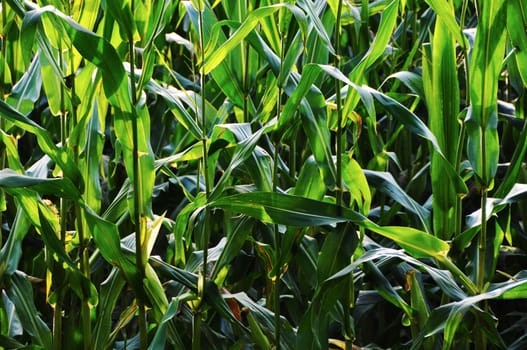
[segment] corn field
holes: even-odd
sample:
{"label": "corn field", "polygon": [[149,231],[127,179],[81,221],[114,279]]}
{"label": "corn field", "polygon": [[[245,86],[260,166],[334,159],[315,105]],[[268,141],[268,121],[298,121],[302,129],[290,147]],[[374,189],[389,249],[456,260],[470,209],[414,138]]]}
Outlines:
{"label": "corn field", "polygon": [[527,172],[525,161],[527,146],[527,2],[523,0],[84,0],[1,0],[0,117],[0,349],[422,349],[527,349]]}

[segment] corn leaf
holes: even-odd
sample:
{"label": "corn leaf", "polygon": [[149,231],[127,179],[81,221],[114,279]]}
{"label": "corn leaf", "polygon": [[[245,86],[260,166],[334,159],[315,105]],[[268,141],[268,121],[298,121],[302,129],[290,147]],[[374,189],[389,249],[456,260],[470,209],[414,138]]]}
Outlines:
{"label": "corn leaf", "polygon": [[211,52],[207,52],[206,55],[205,61],[202,67],[203,72],[206,74],[210,73],[227,55],[231,51],[241,43],[249,34],[252,31],[262,18],[270,16],[280,9],[284,8],[292,12],[299,24],[302,33],[305,37],[307,30],[307,24],[303,12],[298,8],[292,5],[286,4],[278,4],[265,7],[261,7],[253,11],[249,15],[235,33],[217,49]]}
{"label": "corn leaf", "polygon": [[457,198],[456,189],[451,183],[445,183],[444,179],[449,176],[447,169],[452,167],[457,162],[458,142],[460,131],[460,125],[458,121],[459,107],[459,84],[457,76],[457,68],[454,36],[450,32],[443,30],[446,24],[440,15],[436,20],[431,54],[425,54],[425,61],[423,65],[423,74],[424,88],[429,114],[429,119],[428,123],[431,131],[435,136],[439,146],[443,152],[443,157],[432,151],[431,172],[433,200],[433,220],[434,234],[441,238],[446,239],[450,238],[455,231],[455,220],[454,215]]}
{"label": "corn leaf", "polygon": [[449,247],[447,243],[416,229],[404,227],[380,227],[360,214],[348,208],[339,208],[341,214],[337,216],[334,204],[300,197],[276,193],[264,193],[250,192],[222,198],[210,203],[210,207],[226,209],[235,212],[239,212],[258,219],[266,223],[282,224],[292,226],[315,226],[335,224],[341,222],[350,222],[355,223],[393,240],[415,257],[438,257],[448,253]]}
{"label": "corn leaf", "polygon": [[506,41],[505,23],[506,13],[506,2],[502,0],[484,1],[477,31],[475,44],[470,65],[470,75],[471,79],[470,90],[471,107],[466,122],[468,140],[467,141],[467,152],[469,160],[479,181],[486,186],[491,186],[496,173],[499,155],[499,143],[497,131],[497,98],[498,82],[502,66]]}
{"label": "corn leaf", "polygon": [[80,195],[78,190],[68,178],[52,178],[54,179],[37,178],[30,176],[20,174],[9,169],[0,170],[0,187],[7,189],[22,188],[30,188],[34,191],[45,194],[49,194],[58,195],[64,198],[73,199],[78,199]]}
{"label": "corn leaf", "polygon": [[458,43],[462,45],[462,47],[467,48],[468,44],[467,40],[463,34],[462,29],[457,22],[455,17],[452,11],[452,7],[450,3],[446,0],[424,0],[440,17],[445,26],[451,33],[455,38]]}
{"label": "corn leaf", "polygon": [[[349,80],[358,85],[367,84],[365,77],[365,73],[384,52],[391,38],[396,21],[398,12],[398,0],[392,0],[382,12],[381,21],[379,25],[379,29],[373,43],[371,45],[365,55],[361,60],[359,64],[355,66],[349,76]],[[360,92],[356,90],[350,90],[348,93],[344,102],[342,114],[346,116],[350,115],[359,101]]]}
{"label": "corn leaf", "polygon": [[430,233],[430,211],[418,203],[405,192],[397,183],[391,174],[387,172],[380,172],[368,170],[363,170],[363,171],[371,186],[376,189],[386,194],[411,212],[417,215],[424,231]]}
{"label": "corn leaf", "polygon": [[53,142],[51,136],[48,131],[14,109],[3,101],[0,101],[0,115],[26,131],[33,133],[37,138],[38,143],[42,150],[44,152],[49,156],[61,167],[67,178],[76,185],[78,189],[82,192],[84,185],[79,171],[76,165],[64,150],[59,149]]}
{"label": "corn leaf", "polygon": [[32,339],[34,344],[43,346],[45,348],[51,348],[51,333],[49,329],[42,319],[38,315],[37,309],[33,303],[33,294],[31,286],[25,275],[21,272],[17,272],[11,276],[9,285],[6,290],[7,295],[14,305],[24,330],[28,332]]}

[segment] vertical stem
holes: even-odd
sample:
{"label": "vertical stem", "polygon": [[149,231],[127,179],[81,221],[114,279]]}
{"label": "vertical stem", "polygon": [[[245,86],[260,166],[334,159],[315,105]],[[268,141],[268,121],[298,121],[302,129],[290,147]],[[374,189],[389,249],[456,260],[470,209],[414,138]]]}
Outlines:
{"label": "vertical stem", "polygon": [[[342,174],[343,134],[342,125],[343,121],[342,108],[341,84],[340,80],[335,79],[336,106],[337,112],[337,117],[336,154],[336,214],[340,217],[343,203],[343,187]],[[343,324],[345,340],[345,350],[352,350],[352,330],[350,322],[350,315],[351,295],[353,280],[351,273],[348,277],[349,286],[345,292],[343,301],[344,315],[344,324]],[[336,17],[335,34],[335,50],[334,65],[340,71],[340,38],[341,24],[342,0],[339,0]],[[344,228],[346,224],[338,224],[336,228],[344,233],[347,230]],[[367,6],[365,9],[365,1],[363,1],[361,15],[367,14]],[[365,20],[363,17],[361,21]]]}
{"label": "vertical stem", "polygon": [[[208,156],[207,144],[208,134],[205,109],[206,108],[205,89],[205,74],[202,69],[200,73],[201,97],[201,119],[202,127],[203,135],[202,133],[203,155],[204,179],[205,185],[206,195],[207,201],[210,196],[210,183],[208,173],[209,169],[208,160],[207,154]],[[205,10],[200,8],[199,15],[199,22],[200,48],[201,62],[204,62],[205,58],[204,49],[204,41],[203,18],[203,11]]]}
{"label": "vertical stem", "polygon": [[[486,250],[487,228],[487,220],[486,222],[487,211],[486,206],[488,191],[487,185],[483,185],[481,191],[481,228],[479,237],[478,250],[478,260],[477,283],[478,291],[483,292],[485,271],[486,259]],[[483,147],[482,152],[484,155],[485,151],[485,143],[481,146]]]}
{"label": "vertical stem", "polygon": [[[369,0],[362,0],[361,5],[361,10],[360,15],[361,21],[359,41],[359,52],[366,52],[369,46],[369,29],[368,25],[369,9]],[[337,22],[336,27],[338,30],[340,32],[340,27],[341,7],[342,5],[340,0],[339,2],[337,13]],[[339,34],[338,34],[340,39],[340,33]],[[337,43],[338,46],[338,40]]]}
{"label": "vertical stem", "polygon": [[292,136],[289,153],[289,161],[290,177],[293,178],[295,177],[297,169],[296,170],[297,156],[297,147],[298,129],[296,129],[293,134]]}
{"label": "vertical stem", "polygon": [[[343,194],[342,187],[342,160],[341,156],[342,152],[342,121],[341,90],[341,81],[335,78],[336,101],[337,115],[338,124],[337,124],[336,147],[336,195],[337,215],[340,215],[340,208],[342,205]],[[341,20],[342,0],[339,0],[337,14],[335,30],[335,52],[334,63],[336,68],[340,70],[340,58],[339,56],[340,52],[339,48],[340,44],[340,32]]]}
{"label": "vertical stem", "polygon": [[[460,174],[460,168],[462,157],[463,145],[465,137],[465,127],[463,122],[461,121],[460,131],[459,136],[457,148],[456,162],[455,165],[456,173]],[[462,209],[462,200],[460,196],[457,195],[455,211],[456,209],[455,221],[456,219],[454,238],[461,234],[463,218]]]}
{"label": "vertical stem", "polygon": [[[250,45],[243,41],[241,42],[242,60],[242,64],[243,86],[244,95],[243,106],[243,122],[248,124],[249,120],[248,102],[249,92],[249,65]],[[245,6],[249,11],[249,3],[245,0]],[[240,13],[240,21],[244,20],[243,19]]]}
{"label": "vertical stem", "polygon": [[[481,186],[481,223],[480,234],[478,238],[477,265],[477,285],[478,293],[484,293],[485,276],[486,256],[487,226],[487,207],[486,205],[488,193],[488,186],[487,181],[488,175],[486,172],[487,167],[486,160],[486,137],[485,130],[482,130],[481,137],[482,158],[483,180]],[[479,316],[476,320],[475,329],[475,348],[484,350],[486,349],[487,341],[485,334],[482,330]],[[470,105],[469,95],[470,89],[469,83],[470,81],[467,59],[465,63],[467,78],[466,76],[467,85],[466,89],[467,93],[467,105]],[[463,4],[462,13],[462,24],[464,24],[464,19],[468,4],[468,0],[465,0]],[[474,4],[477,18],[479,19],[479,2],[474,0]],[[487,310],[487,304],[483,303],[483,309]],[[464,47],[465,56],[466,58],[468,49]]]}
{"label": "vertical stem", "polygon": [[193,318],[192,327],[192,350],[201,350],[200,332],[201,326],[201,312],[200,314],[199,312],[194,314]]}
{"label": "vertical stem", "polygon": [[62,309],[64,294],[62,291],[59,291],[57,297],[54,309],[53,320],[53,350],[58,350],[62,349]]}
{"label": "vertical stem", "polygon": [[[280,294],[281,268],[280,264],[281,258],[281,238],[278,225],[276,223],[273,228],[274,232],[274,242],[275,250],[274,263],[275,275],[272,280],[272,289],[273,305],[275,329],[275,349],[281,349],[280,338],[281,338],[280,321]],[[281,47],[280,50],[280,70],[278,78],[277,118],[278,120],[281,114],[281,110],[284,79],[283,64],[285,48],[285,33],[281,33],[280,38]],[[278,175],[279,169],[278,165],[279,161],[280,145],[280,137],[275,134],[274,143],[272,185],[273,192],[276,192],[278,188]]]}
{"label": "vertical stem", "polygon": [[[486,254],[487,224],[486,220],[487,212],[486,206],[488,189],[486,184],[483,184],[481,190],[481,227],[478,244],[477,261],[478,266],[477,273],[477,285],[478,293],[484,293],[485,276]],[[480,317],[477,316],[475,326],[475,348],[485,350],[487,341],[485,334],[482,330]],[[485,159],[485,137],[483,132],[482,135],[482,149],[483,159]],[[483,304],[483,309],[486,310],[488,306],[484,301]],[[485,164],[483,164],[483,169],[485,169]]]}
{"label": "vertical stem", "polygon": [[244,58],[242,67],[243,75],[243,88],[244,92],[243,109],[243,114],[244,118],[243,122],[247,123],[250,122],[249,117],[248,105],[249,91],[249,64],[250,46],[246,44],[244,52]]}
{"label": "vertical stem", "polygon": [[[2,3],[2,32],[4,32],[7,19],[6,10],[7,12],[7,4],[4,0]],[[2,56],[4,60],[4,65],[8,64],[7,58],[6,41],[6,37],[2,35]],[[0,97],[3,101],[5,93],[3,86],[5,81],[7,81],[5,76],[6,70],[4,67],[4,71],[0,73],[2,80],[0,83],[0,91],[1,95]],[[6,165],[6,154],[3,150],[0,155],[0,169],[4,169]],[[0,246],[3,246],[2,237],[2,210],[0,210]],[[6,129],[5,120],[3,117],[0,117],[0,130],[4,131]],[[3,190],[0,190],[1,201],[5,203],[5,194]]]}
{"label": "vertical stem", "polygon": [[[89,239],[86,234],[83,216],[79,203],[75,201],[74,206],[77,230],[79,236],[80,248],[80,268],[87,281],[91,281],[90,272],[89,250],[88,249]],[[87,350],[91,349],[91,322],[90,307],[88,299],[82,300],[81,311],[81,317],[83,336],[83,341],[84,349]],[[69,62],[70,68],[71,90],[70,99],[72,104],[70,118],[73,128],[77,125],[76,85],[73,48],[69,47]],[[79,160],[79,154],[78,145],[75,145],[73,149],[75,160],[77,163]],[[68,136],[66,119],[64,119],[64,143]],[[68,9],[67,13],[71,13],[70,2],[67,2]]]}
{"label": "vertical stem", "polygon": [[[206,200],[208,204],[211,188],[210,190],[211,185],[209,179],[208,148],[207,147],[208,133],[206,115],[205,111],[206,107],[205,88],[205,74],[202,69],[200,73],[201,97],[201,119],[203,135],[202,136],[203,162],[203,176],[205,184],[205,190]],[[210,232],[210,210],[207,206],[205,210],[204,216],[203,259],[203,277],[205,281],[207,275],[208,255],[208,247]],[[200,8],[199,22],[200,46],[201,62],[204,62],[205,57],[204,50],[205,47],[204,42],[203,15],[204,9]]]}
{"label": "vertical stem", "polygon": [[[59,289],[57,299],[53,311],[53,349],[56,350],[62,349],[62,329],[63,325],[62,321],[63,315],[63,308],[64,292]],[[63,84],[61,84],[59,93],[60,95],[60,139],[62,148],[66,150],[67,130],[67,113],[64,100],[66,92]],[[67,219],[67,204],[65,198],[60,198],[59,202],[60,218],[60,239],[63,246],[66,244]],[[62,69],[64,65],[63,62],[62,43],[59,43],[58,53],[59,55],[59,65]],[[61,265],[55,263],[53,269],[62,269]],[[81,322],[83,321],[81,316]]]}
{"label": "vertical stem", "polygon": [[[465,89],[466,93],[466,106],[470,105],[470,79],[468,63],[468,49],[462,42],[463,48],[462,46],[463,52],[463,61],[465,73],[465,77],[466,87]],[[465,18],[469,0],[464,0],[460,19],[460,28],[462,29],[464,28]]]}
{"label": "vertical stem", "polygon": [[[480,292],[482,292],[484,281],[486,252],[486,245],[487,227],[486,222],[487,211],[486,206],[488,191],[487,183],[483,183],[481,190],[481,227],[478,242],[477,264],[478,268],[477,273],[477,287]],[[470,106],[470,80],[468,62],[467,58],[468,48],[464,47],[464,58],[466,89],[467,93],[466,96],[466,104]],[[484,172],[486,168],[486,137],[485,132],[482,132],[481,140],[482,154],[482,168]],[[468,0],[464,0],[463,4],[461,18],[461,28],[465,27],[464,26],[465,17],[468,6]],[[484,181],[487,181],[487,174],[483,174]],[[475,5],[477,12],[477,2]]]}
{"label": "vertical stem", "polygon": [[[193,317],[192,338],[192,349],[197,350],[201,349],[201,331],[202,313],[200,309],[200,304],[203,298],[205,291],[205,283],[208,273],[208,246],[210,238],[210,209],[206,207],[204,213],[204,221],[202,238],[203,260],[202,268],[199,274],[198,283],[198,305]],[[211,188],[209,177],[208,150],[207,145],[208,138],[207,121],[205,110],[206,108],[205,85],[205,74],[203,70],[200,71],[201,101],[200,108],[196,109],[200,111],[202,128],[202,156],[203,160],[202,173],[205,185],[205,191],[206,201],[208,204]],[[199,29],[199,41],[201,60],[202,64],[205,59],[204,48],[205,50],[204,37],[203,13],[205,9],[202,1],[199,1]]]}
{"label": "vertical stem", "polygon": [[412,28],[412,43],[415,43],[418,39],[418,28],[417,13],[418,7],[416,3],[417,2],[412,1],[411,3],[412,11],[412,20],[411,24]]}
{"label": "vertical stem", "polygon": [[[145,273],[145,265],[142,248],[142,243],[146,226],[143,219],[142,206],[143,201],[139,178],[140,174],[140,169],[138,143],[138,127],[136,106],[137,104],[137,95],[135,77],[135,45],[132,36],[129,39],[129,50],[131,89],[132,107],[132,126],[133,148],[133,174],[134,214],[135,234],[136,256],[136,266],[140,275],[140,279],[143,280]],[[145,306],[140,297],[137,297],[137,302],[139,314],[138,317],[138,322],[140,337],[140,349],[143,350],[147,348],[147,333],[146,310]],[[131,0],[131,12],[134,13],[135,7],[134,0]]]}

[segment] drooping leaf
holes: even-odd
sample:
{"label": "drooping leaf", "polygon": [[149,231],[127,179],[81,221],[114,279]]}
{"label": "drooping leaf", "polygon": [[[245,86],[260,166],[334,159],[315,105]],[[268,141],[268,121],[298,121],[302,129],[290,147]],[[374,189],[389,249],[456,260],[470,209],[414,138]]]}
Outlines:
{"label": "drooping leaf", "polygon": [[[368,84],[365,80],[365,73],[384,52],[390,40],[395,25],[398,12],[398,1],[395,0],[388,3],[381,16],[381,20],[377,34],[373,42],[359,64],[354,67],[349,76],[349,80],[358,85]],[[342,114],[345,116],[350,115],[359,101],[360,92],[356,90],[349,91],[344,102]]]}
{"label": "drooping leaf", "polygon": [[449,244],[417,229],[405,227],[388,226],[384,227],[377,225],[360,214],[348,208],[339,208],[340,214],[336,214],[335,204],[295,196],[276,193],[265,193],[249,192],[221,198],[210,203],[210,207],[227,209],[234,212],[239,212],[258,219],[264,222],[294,226],[311,226],[330,225],[342,222],[351,222],[361,226],[393,240],[415,257],[442,257],[449,251]]}
{"label": "drooping leaf", "polygon": [[[451,348],[453,345],[454,336],[465,314],[470,310],[474,310],[475,313],[487,314],[488,312],[482,310],[477,306],[481,301],[499,298],[518,297],[525,294],[527,280],[520,278],[493,286],[485,293],[466,298],[462,300],[449,303],[441,306],[432,311],[430,318],[425,327],[424,335],[433,335],[444,330],[445,344],[445,348]],[[413,348],[417,348],[421,345],[422,337],[413,344]]]}
{"label": "drooping leaf", "polygon": [[387,172],[379,172],[368,170],[362,170],[372,187],[378,189],[391,197],[411,212],[417,215],[424,231],[430,233],[430,211],[418,203],[405,192],[398,184],[391,174]]}
{"label": "drooping leaf", "polygon": [[[198,276],[192,273],[167,264],[156,258],[150,258],[150,262],[154,268],[171,277],[195,293],[198,293]],[[204,298],[215,310],[235,324],[243,329],[243,326],[239,320],[233,315],[231,310],[220,293],[216,285],[212,281],[208,280],[205,283],[205,287]]]}
{"label": "drooping leaf", "polygon": [[34,134],[37,138],[38,143],[42,150],[44,152],[49,156],[61,167],[67,178],[77,186],[78,190],[82,192],[83,188],[83,183],[82,178],[78,169],[72,158],[63,150],[59,149],[53,142],[51,137],[48,131],[14,109],[3,101],[0,101],[0,113],[2,117],[12,122],[19,127]]}
{"label": "drooping leaf", "polygon": [[78,199],[80,195],[78,190],[68,178],[53,178],[47,179],[34,177],[20,174],[10,169],[0,170],[0,187],[7,189],[25,188],[29,188],[35,191],[43,194],[54,195],[69,199]]}

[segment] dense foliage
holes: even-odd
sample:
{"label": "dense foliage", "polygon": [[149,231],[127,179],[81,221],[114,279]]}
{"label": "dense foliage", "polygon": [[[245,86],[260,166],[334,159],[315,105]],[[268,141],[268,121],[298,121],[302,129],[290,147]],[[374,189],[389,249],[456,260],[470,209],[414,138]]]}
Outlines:
{"label": "dense foliage", "polygon": [[418,349],[527,348],[527,294],[526,169],[527,5],[524,0],[266,0],[214,1],[136,0],[40,1],[5,0],[1,2],[0,109],[0,348],[89,349],[250,349],[399,348]]}

